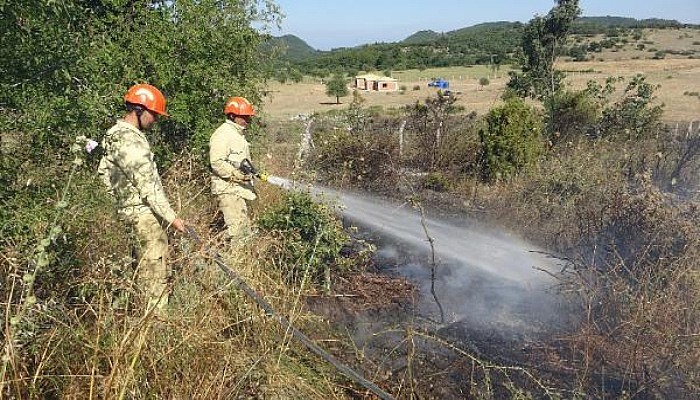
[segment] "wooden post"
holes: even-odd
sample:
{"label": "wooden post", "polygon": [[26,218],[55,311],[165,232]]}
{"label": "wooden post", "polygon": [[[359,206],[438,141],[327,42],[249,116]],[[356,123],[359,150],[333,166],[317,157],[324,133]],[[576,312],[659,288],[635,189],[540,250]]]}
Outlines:
{"label": "wooden post", "polygon": [[295,163],[295,167],[298,168],[302,167],[304,165],[305,159],[308,156],[310,149],[314,147],[313,142],[311,134],[311,128],[313,120],[312,117],[308,119],[305,129],[302,133],[300,146]]}
{"label": "wooden post", "polygon": [[399,160],[401,160],[403,156],[404,138],[404,129],[406,125],[407,121],[403,119],[400,126],[398,136],[399,134]]}

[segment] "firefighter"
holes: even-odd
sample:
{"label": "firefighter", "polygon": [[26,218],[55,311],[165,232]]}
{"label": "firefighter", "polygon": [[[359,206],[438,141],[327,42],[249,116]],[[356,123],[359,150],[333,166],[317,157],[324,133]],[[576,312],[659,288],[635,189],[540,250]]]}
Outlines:
{"label": "firefighter", "polygon": [[163,188],[149,143],[145,134],[156,122],[159,117],[167,118],[165,97],[156,87],[146,84],[138,84],[131,87],[124,96],[126,114],[111,128],[107,132],[102,142],[104,154],[100,162],[98,172],[111,195],[115,198],[117,211],[120,220],[124,222],[128,229],[135,237],[134,248],[137,262],[135,274],[138,284],[142,289],[148,300],[146,312],[154,308],[157,313],[167,305],[169,296],[168,279],[170,274],[167,263],[168,238],[165,229],[169,227],[181,232],[185,232],[185,223],[177,215],[170,205]]}
{"label": "firefighter", "polygon": [[247,202],[255,200],[257,196],[253,188],[253,174],[241,168],[245,161],[249,162],[250,158],[249,144],[245,137],[246,130],[256,112],[250,102],[242,97],[232,97],[226,102],[224,110],[226,121],[214,131],[210,139],[210,157],[212,193],[217,196],[220,209],[224,217],[227,229],[227,234],[235,248],[251,233],[251,225],[248,213],[248,206]]}

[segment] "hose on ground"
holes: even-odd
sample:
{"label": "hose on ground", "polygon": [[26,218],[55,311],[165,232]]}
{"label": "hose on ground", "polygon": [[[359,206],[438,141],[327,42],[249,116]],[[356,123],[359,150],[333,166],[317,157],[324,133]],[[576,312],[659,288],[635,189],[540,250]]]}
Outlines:
{"label": "hose on ground", "polygon": [[332,365],[344,375],[374,393],[382,400],[393,400],[392,396],[380,388],[374,383],[365,378],[359,373],[337,359],[319,346],[310,338],[291,324],[285,317],[276,312],[272,306],[259,294],[253,289],[231,268],[224,261],[220,254],[215,250],[209,246],[205,246],[198,234],[190,227],[186,228],[188,236],[198,244],[204,247],[205,251],[231,280],[238,289],[240,289],[265,311],[267,315],[277,320],[280,325],[286,330],[291,332],[292,336],[314,353]]}

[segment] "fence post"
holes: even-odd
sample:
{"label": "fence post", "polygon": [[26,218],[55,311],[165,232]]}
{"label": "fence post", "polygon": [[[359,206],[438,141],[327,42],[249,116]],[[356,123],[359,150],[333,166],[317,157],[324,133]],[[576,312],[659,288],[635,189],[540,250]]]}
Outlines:
{"label": "fence post", "polygon": [[401,160],[403,156],[404,136],[404,129],[406,125],[407,121],[403,120],[401,123],[399,130],[399,160]]}
{"label": "fence post", "polygon": [[304,165],[305,159],[308,155],[310,151],[310,149],[314,147],[313,141],[311,133],[311,129],[313,118],[310,117],[307,122],[305,129],[302,133],[300,146],[299,151],[296,158],[295,167],[298,168],[302,167]]}

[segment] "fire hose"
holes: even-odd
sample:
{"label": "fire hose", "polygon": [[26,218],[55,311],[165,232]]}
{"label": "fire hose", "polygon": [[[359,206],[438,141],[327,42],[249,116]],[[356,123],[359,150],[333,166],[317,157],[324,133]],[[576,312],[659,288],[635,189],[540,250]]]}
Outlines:
{"label": "fire hose", "polygon": [[187,235],[199,245],[204,247],[205,251],[231,280],[237,288],[241,290],[263,309],[268,316],[273,317],[286,330],[290,331],[295,338],[314,353],[332,365],[344,375],[372,392],[383,400],[393,400],[392,396],[380,388],[374,383],[366,379],[362,375],[334,357],[315,343],[306,335],[291,324],[286,318],[275,311],[271,304],[266,301],[263,297],[252,288],[231,268],[224,261],[220,254],[209,246],[205,246],[198,234],[190,227],[186,227]]}

